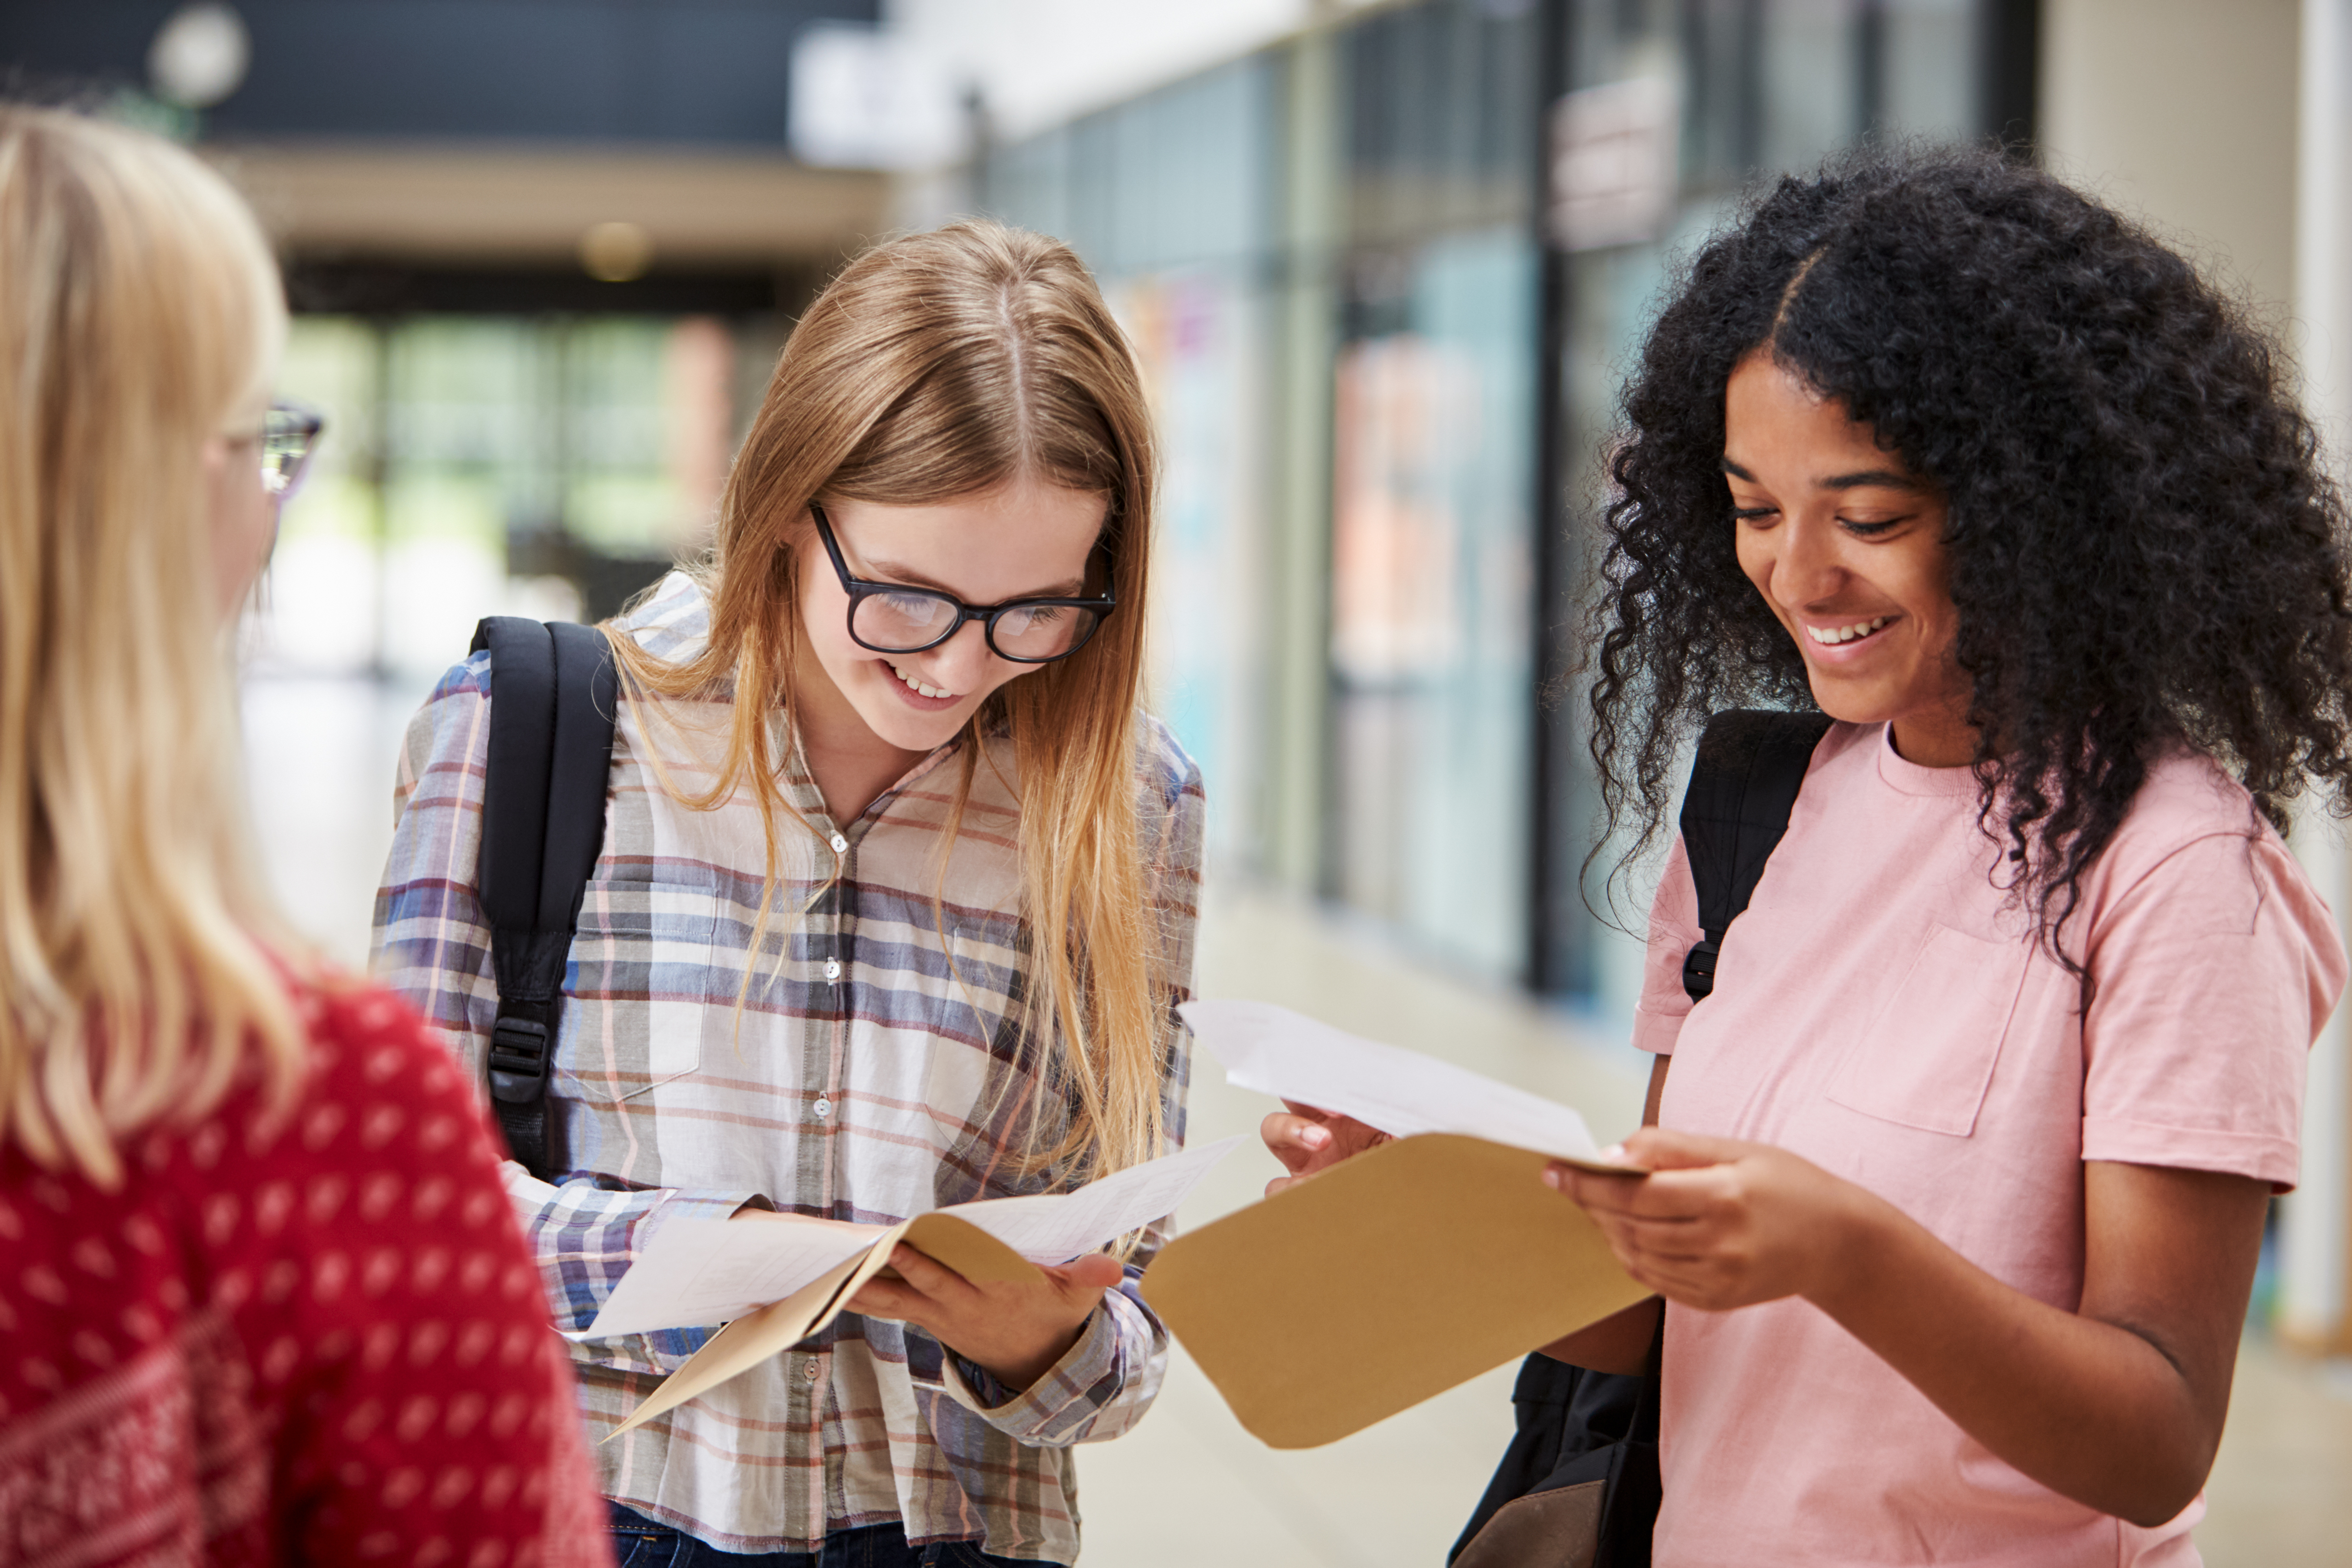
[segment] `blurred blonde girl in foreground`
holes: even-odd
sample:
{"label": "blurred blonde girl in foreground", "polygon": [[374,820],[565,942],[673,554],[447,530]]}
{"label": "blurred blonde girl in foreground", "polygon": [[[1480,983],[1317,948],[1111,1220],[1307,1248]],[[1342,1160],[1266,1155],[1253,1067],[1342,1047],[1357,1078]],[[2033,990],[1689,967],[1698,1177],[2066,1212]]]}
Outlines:
{"label": "blurred blonde girl in foreground", "polygon": [[145,135],[58,113],[0,106],[0,1563],[333,1563],[599,1564],[607,1561],[562,1360],[499,1184],[489,1135],[463,1082],[407,1010],[387,994],[322,974],[277,923],[247,852],[228,631],[269,551],[279,495],[298,472],[318,424],[268,401],[286,323],[274,262],[248,212],[220,179],[184,152]]}
{"label": "blurred blonde girl in foreground", "polygon": [[[806,311],[783,352],[723,499],[714,564],[671,576],[609,627],[623,672],[601,857],[584,892],[562,995],[551,1082],[551,1183],[509,1164],[509,1184],[566,1327],[583,1331],[660,1227],[682,1216],[889,1222],[956,1202],[1073,1186],[1181,1143],[1186,1062],[1172,1007],[1189,994],[1202,801],[1196,768],[1139,706],[1154,461],[1135,363],[1083,266],[1056,241],[971,222],[885,244],[852,263]],[[598,1449],[617,1546],[634,1564],[1074,1563],[1079,1543],[1070,1446],[1125,1431],[1157,1392],[1167,1337],[1134,1288],[1156,1235],[1124,1257],[1084,1257],[1034,1287],[976,1286],[909,1248],[820,1336]],[[499,1005],[477,882],[495,671],[486,652],[450,672],[411,727],[399,787],[403,808],[377,917],[382,970],[453,1037],[478,1077]],[[576,1344],[590,1432],[601,1439],[707,1336],[680,1330]]]}

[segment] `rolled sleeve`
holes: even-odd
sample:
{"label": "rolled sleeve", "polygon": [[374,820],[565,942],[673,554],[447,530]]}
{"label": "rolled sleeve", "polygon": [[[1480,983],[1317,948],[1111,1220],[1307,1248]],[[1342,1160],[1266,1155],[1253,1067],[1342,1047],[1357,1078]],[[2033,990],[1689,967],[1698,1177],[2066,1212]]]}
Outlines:
{"label": "rolled sleeve", "polygon": [[504,1167],[508,1193],[540,1268],[551,1312],[570,1343],[574,1359],[619,1370],[666,1373],[676,1370],[708,1340],[712,1331],[703,1328],[667,1330],[635,1335],[591,1338],[584,1332],[627,1271],[652,1243],[661,1227],[675,1218],[725,1220],[749,1204],[767,1202],[759,1193],[687,1189],[620,1190],[593,1178],[576,1177],[557,1184],[540,1182],[510,1161]]}
{"label": "rolled sleeve", "polygon": [[1149,1406],[1164,1374],[1168,1340],[1166,1331],[1136,1294],[1142,1269],[1131,1265],[1120,1288],[1108,1291],[1070,1350],[1024,1391],[1011,1391],[985,1369],[951,1352],[943,1358],[941,1383],[950,1397],[1008,1436],[1029,1447],[1055,1447],[1116,1437],[1132,1426]]}
{"label": "rolled sleeve", "polygon": [[2204,836],[2170,853],[2101,910],[2090,959],[2095,990],[2084,1026],[2083,1159],[2238,1173],[2290,1191],[2297,1179],[2297,1146],[2308,1049],[2343,989],[2347,961],[2333,917],[2274,837],[2238,833]]}
{"label": "rolled sleeve", "polygon": [[1672,840],[1667,862],[1653,902],[1645,950],[1643,987],[1634,1012],[1632,1044],[1654,1055],[1671,1056],[1694,1004],[1682,981],[1686,955],[1704,935],[1697,916],[1697,894],[1684,843],[1678,832]]}

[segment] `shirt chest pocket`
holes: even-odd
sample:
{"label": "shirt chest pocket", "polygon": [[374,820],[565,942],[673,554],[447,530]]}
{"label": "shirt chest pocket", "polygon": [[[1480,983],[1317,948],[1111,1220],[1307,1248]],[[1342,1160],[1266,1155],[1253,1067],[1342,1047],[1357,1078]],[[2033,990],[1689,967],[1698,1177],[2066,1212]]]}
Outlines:
{"label": "shirt chest pocket", "polygon": [[1987,941],[1939,925],[1933,928],[1900,985],[1836,1072],[1827,1095],[1832,1102],[1883,1121],[1954,1137],[1971,1136],[2021,992],[2031,952],[2023,942]]}
{"label": "shirt chest pocket", "polygon": [[707,1016],[713,1005],[732,1008],[737,971],[714,962],[715,898],[707,888],[640,881],[595,881],[586,890],[570,955],[563,1036],[567,1044],[557,1063],[585,1100],[624,1100],[697,1070],[702,1059]]}

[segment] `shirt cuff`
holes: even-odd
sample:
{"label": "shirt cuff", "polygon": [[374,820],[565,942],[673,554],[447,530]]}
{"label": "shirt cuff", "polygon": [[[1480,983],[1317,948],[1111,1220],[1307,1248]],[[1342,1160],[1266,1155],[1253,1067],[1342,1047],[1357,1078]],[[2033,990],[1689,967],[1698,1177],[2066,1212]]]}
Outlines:
{"label": "shirt cuff", "polygon": [[1078,1339],[1065,1354],[1025,1390],[1015,1393],[983,1368],[950,1350],[942,1357],[941,1384],[951,1398],[1017,1440],[1036,1447],[1068,1443],[1070,1427],[1083,1424],[1117,1393],[1121,1333],[1115,1303],[1125,1298],[1108,1292],[1087,1320]]}
{"label": "shirt cuff", "polygon": [[764,1194],[750,1192],[728,1192],[697,1189],[677,1189],[665,1195],[644,1222],[633,1242],[632,1253],[640,1255],[650,1247],[659,1229],[677,1219],[727,1221],[748,1207],[772,1209],[772,1204]]}
{"label": "shirt cuff", "polygon": [[1659,1056],[1672,1056],[1688,1015],[1688,1008],[1674,1013],[1653,1012],[1637,1006],[1634,1013],[1632,1043],[1636,1048]]}
{"label": "shirt cuff", "polygon": [[2176,1127],[2095,1115],[2083,1119],[2082,1159],[2234,1174],[2269,1183],[2274,1194],[2294,1191],[2298,1178],[2298,1148],[2294,1139],[2224,1129]]}
{"label": "shirt cuff", "polygon": [[558,1264],[565,1291],[555,1318],[576,1359],[616,1370],[661,1373],[675,1372],[707,1342],[716,1330],[703,1327],[675,1328],[624,1336],[592,1337],[588,1327],[625,1271],[649,1248],[660,1228],[675,1219],[726,1220],[747,1205],[767,1202],[756,1193],[691,1189],[568,1194],[557,1188],[559,1195],[572,1197],[578,1214],[593,1214],[600,1198],[615,1205],[601,1227],[592,1222],[562,1243],[579,1254]]}

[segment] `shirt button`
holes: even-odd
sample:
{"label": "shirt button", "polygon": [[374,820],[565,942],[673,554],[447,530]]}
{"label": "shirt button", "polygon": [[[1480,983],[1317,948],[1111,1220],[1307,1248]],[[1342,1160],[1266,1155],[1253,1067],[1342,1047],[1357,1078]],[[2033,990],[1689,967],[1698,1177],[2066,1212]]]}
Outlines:
{"label": "shirt button", "polygon": [[824,976],[830,981],[838,981],[842,973],[842,965],[837,959],[827,959],[824,967]]}
{"label": "shirt button", "polygon": [[820,1369],[816,1361],[813,1358],[804,1363],[803,1374],[805,1381],[814,1383],[820,1375]]}
{"label": "shirt button", "polygon": [[820,1097],[814,1103],[814,1114],[820,1119],[828,1118],[833,1105],[827,1098]]}
{"label": "shirt button", "polygon": [[846,837],[836,831],[830,839],[830,847],[837,854],[845,853],[849,847]]}

